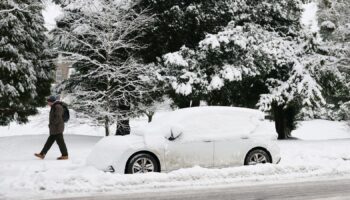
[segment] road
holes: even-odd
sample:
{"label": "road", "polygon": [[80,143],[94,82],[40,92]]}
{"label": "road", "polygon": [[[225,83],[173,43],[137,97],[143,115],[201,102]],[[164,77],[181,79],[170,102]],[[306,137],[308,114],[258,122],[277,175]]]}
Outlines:
{"label": "road", "polygon": [[350,179],[339,179],[337,180],[329,180],[315,181],[291,183],[272,184],[249,186],[232,187],[205,189],[182,190],[163,192],[137,193],[118,195],[92,196],[86,197],[65,198],[60,200],[140,200],[210,200],[236,200],[234,199],[241,200],[350,200]]}

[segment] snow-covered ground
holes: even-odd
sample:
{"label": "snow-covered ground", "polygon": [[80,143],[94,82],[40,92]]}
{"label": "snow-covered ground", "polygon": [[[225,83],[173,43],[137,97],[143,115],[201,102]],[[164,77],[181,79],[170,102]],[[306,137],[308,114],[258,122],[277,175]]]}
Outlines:
{"label": "snow-covered ground", "polygon": [[[179,170],[168,173],[157,173],[138,175],[128,175],[105,173],[85,165],[85,159],[95,144],[104,134],[104,129],[89,125],[87,121],[81,122],[73,117],[69,123],[65,137],[71,159],[64,161],[58,161],[54,159],[60,155],[57,145],[53,145],[44,161],[37,159],[33,156],[33,152],[39,152],[47,138],[47,128],[48,108],[40,109],[40,114],[30,118],[30,123],[23,125],[12,124],[8,127],[0,127],[0,199],[29,199],[52,198],[67,196],[85,196],[104,193],[125,193],[155,190],[168,190],[192,187],[212,187],[234,185],[268,183],[308,180],[323,177],[350,176],[350,154],[349,150],[350,138],[350,130],[345,122],[334,122],[322,120],[317,120],[302,122],[293,135],[299,139],[278,142],[281,149],[282,161],[277,165],[245,166],[220,169],[208,169],[197,167]],[[133,127],[146,123],[146,118],[131,121]],[[273,126],[272,122],[266,122],[266,129],[273,131]],[[154,117],[161,117],[160,113]]]}

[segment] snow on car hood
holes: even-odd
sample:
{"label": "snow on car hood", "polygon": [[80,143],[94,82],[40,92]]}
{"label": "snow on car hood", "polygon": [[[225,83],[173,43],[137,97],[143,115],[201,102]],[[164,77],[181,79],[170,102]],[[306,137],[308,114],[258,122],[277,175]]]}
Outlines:
{"label": "snow on car hood", "polygon": [[264,118],[264,113],[257,110],[243,108],[231,107],[209,106],[200,107],[181,109],[165,114],[161,117],[154,120],[154,121],[147,125],[134,131],[134,134],[145,136],[145,139],[159,137],[166,138],[170,136],[172,131],[175,136],[182,132],[181,140],[189,141],[198,140],[212,140],[239,137],[252,134],[256,132],[261,122]]}
{"label": "snow on car hood", "polygon": [[138,136],[134,135],[129,135],[125,136],[110,136],[102,138],[94,147],[87,159],[86,162],[87,165],[91,165],[99,169],[104,170],[109,166],[113,164],[117,159],[127,151],[129,151],[133,149],[137,149],[144,145],[144,141],[143,137]]}

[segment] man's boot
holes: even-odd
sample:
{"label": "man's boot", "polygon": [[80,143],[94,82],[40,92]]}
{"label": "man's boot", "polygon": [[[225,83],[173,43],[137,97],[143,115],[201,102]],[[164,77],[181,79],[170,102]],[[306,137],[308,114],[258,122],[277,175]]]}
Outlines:
{"label": "man's boot", "polygon": [[58,160],[67,160],[68,158],[68,156],[61,156],[56,159]]}
{"label": "man's boot", "polygon": [[45,154],[37,153],[34,154],[34,155],[39,158],[42,159],[46,158],[45,157]]}

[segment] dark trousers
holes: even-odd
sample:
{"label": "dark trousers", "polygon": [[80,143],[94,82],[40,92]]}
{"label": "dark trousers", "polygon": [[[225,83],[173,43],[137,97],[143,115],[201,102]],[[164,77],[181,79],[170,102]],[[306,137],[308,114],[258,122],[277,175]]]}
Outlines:
{"label": "dark trousers", "polygon": [[57,134],[55,135],[50,135],[47,140],[40,154],[45,155],[46,155],[49,150],[54,142],[55,142],[55,140],[58,145],[61,152],[62,156],[68,156],[67,148],[63,137],[63,134]]}

